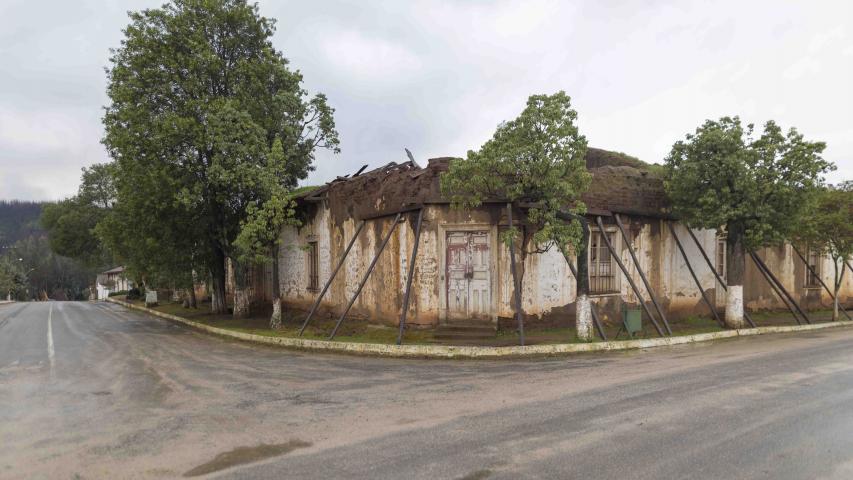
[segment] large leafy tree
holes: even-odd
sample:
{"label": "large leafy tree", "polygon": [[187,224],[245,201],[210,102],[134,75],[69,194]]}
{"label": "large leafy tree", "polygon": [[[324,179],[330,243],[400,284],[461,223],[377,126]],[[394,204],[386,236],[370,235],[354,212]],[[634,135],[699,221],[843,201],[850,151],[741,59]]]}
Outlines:
{"label": "large leafy tree", "polygon": [[[579,197],[588,188],[591,177],[586,168],[585,157],[587,142],[576,126],[577,112],[571,108],[570,96],[561,91],[551,95],[534,95],[529,97],[525,108],[517,118],[499,125],[493,137],[477,151],[469,151],[466,158],[452,162],[449,169],[441,178],[442,193],[457,207],[467,208],[476,207],[487,201],[507,202],[522,212],[523,232],[511,225],[503,237],[505,243],[521,239],[522,266],[526,254],[543,252],[556,246],[566,255],[570,249],[578,254],[579,260],[584,261],[586,248],[580,217],[586,210]],[[580,313],[577,320],[579,338],[592,338],[587,291],[580,287],[577,305]],[[587,283],[579,279],[579,287]]]}
{"label": "large leafy tree", "polygon": [[[302,86],[302,74],[289,69],[287,60],[271,44],[275,21],[259,15],[257,7],[242,0],[176,0],[159,8],[130,13],[131,23],[125,30],[121,47],[112,53],[108,92],[111,102],[103,119],[106,130],[104,142],[116,164],[118,202],[127,206],[126,215],[136,218],[147,215],[150,222],[171,233],[165,238],[177,238],[191,222],[201,244],[196,261],[207,269],[211,277],[214,313],[225,313],[225,259],[231,258],[236,279],[235,315],[247,314],[246,269],[236,238],[253,209],[258,209],[277,194],[279,186],[292,189],[311,169],[316,148],[338,149],[332,110],[323,95],[309,96]],[[282,145],[282,156],[270,154],[277,139]],[[139,196],[157,199],[160,208]]]}
{"label": "large leafy tree", "polygon": [[798,239],[808,244],[810,248],[816,249],[832,258],[834,267],[833,285],[833,320],[837,320],[839,311],[839,291],[843,282],[846,269],[844,264],[853,260],[853,180],[839,184],[835,187],[830,186],[820,191],[815,202],[814,213],[807,217]]}
{"label": "large leafy tree", "polygon": [[[290,198],[289,189],[278,181],[279,175],[271,175],[263,178],[269,183],[262,188],[268,193],[266,200],[260,205],[248,205],[246,218],[241,222],[241,229],[235,241],[239,254],[239,262],[259,264],[272,263],[273,281],[273,306],[270,322],[271,329],[281,328],[282,310],[279,283],[279,267],[276,254],[281,237],[280,233],[283,226],[287,224],[297,225],[295,202]],[[280,168],[287,165],[281,140],[277,138],[274,142],[270,152],[270,165],[274,168]]]}
{"label": "large leafy tree", "polygon": [[672,202],[674,214],[689,227],[717,229],[727,237],[727,282],[726,323],[733,328],[743,327],[743,282],[746,251],[791,239],[807,214],[812,201],[823,181],[823,174],[834,167],[821,157],[825,143],[807,141],[794,127],[786,133],[771,120],[766,123],[760,137],[754,138],[754,125],[743,125],[738,117],[724,117],[718,120],[708,120],[693,133],[674,144],[665,164],[666,174],[665,185]]}
{"label": "large leafy tree", "polygon": [[109,263],[110,257],[96,233],[96,227],[105,217],[109,215],[115,201],[116,194],[110,164],[97,164],[84,169],[77,195],[59,202],[45,205],[40,218],[43,227],[47,230],[52,251],[60,255],[78,260],[91,267],[101,267]]}

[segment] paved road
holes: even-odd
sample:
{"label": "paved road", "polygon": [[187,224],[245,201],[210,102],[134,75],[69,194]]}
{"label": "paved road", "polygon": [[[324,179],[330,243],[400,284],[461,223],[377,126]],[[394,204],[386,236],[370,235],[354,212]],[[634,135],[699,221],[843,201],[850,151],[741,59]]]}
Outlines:
{"label": "paved road", "polygon": [[398,360],[298,353],[231,342],[195,332],[108,304],[49,302],[0,306],[0,478],[168,478],[200,474],[221,478],[434,478],[463,479],[534,478],[853,478],[853,329],[761,337],[648,351],[505,362]]}

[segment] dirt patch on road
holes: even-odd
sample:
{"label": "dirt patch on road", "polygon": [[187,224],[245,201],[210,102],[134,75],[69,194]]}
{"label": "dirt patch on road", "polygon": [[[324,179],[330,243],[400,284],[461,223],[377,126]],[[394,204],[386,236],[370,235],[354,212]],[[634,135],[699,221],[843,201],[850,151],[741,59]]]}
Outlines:
{"label": "dirt patch on road", "polygon": [[263,444],[253,447],[239,447],[227,452],[220,453],[211,461],[198,466],[184,473],[183,477],[192,477],[199,476],[240,465],[251,463],[270,458],[286,454],[297,449],[311,447],[311,443],[298,440],[293,440],[282,444]]}

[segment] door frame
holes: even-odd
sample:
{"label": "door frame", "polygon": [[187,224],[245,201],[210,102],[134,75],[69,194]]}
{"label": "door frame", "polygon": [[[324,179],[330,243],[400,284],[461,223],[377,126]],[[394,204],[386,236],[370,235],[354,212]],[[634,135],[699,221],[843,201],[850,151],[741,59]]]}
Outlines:
{"label": "door frame", "polygon": [[438,227],[439,273],[439,321],[444,324],[447,320],[447,280],[446,276],[447,258],[447,232],[487,232],[489,236],[489,246],[490,250],[489,259],[490,290],[489,315],[493,323],[497,323],[497,313],[498,283],[497,278],[498,228],[497,224],[483,223],[439,223]]}

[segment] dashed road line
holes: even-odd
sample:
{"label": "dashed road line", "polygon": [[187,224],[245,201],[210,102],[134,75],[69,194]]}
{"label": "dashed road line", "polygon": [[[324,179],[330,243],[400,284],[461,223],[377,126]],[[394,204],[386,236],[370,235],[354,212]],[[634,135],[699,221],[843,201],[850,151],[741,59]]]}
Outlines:
{"label": "dashed road line", "polygon": [[53,305],[51,303],[49,311],[48,323],[47,336],[47,341],[48,355],[51,371],[52,375],[54,370],[55,364],[55,351],[53,338],[52,331],[52,309]]}

